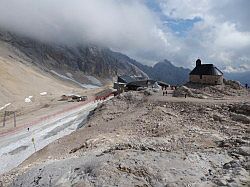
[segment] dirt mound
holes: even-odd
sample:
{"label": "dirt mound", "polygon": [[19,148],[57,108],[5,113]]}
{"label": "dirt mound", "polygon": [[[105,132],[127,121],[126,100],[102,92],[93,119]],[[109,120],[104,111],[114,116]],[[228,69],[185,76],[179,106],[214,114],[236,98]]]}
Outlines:
{"label": "dirt mound", "polygon": [[223,85],[205,85],[192,83],[188,83],[184,86],[182,86],[176,89],[173,94],[174,97],[184,97],[185,95],[191,97],[204,99],[209,98],[221,98],[229,96],[239,96],[248,94],[248,91],[238,82],[237,81],[225,80]]}

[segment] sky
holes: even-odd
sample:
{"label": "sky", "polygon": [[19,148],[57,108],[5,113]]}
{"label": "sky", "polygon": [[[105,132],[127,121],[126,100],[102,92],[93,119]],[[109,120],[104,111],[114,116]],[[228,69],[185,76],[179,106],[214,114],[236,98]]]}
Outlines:
{"label": "sky", "polygon": [[152,65],[159,61],[166,59],[172,61],[174,65],[190,68],[194,67],[196,59],[200,58],[203,63],[212,63],[225,72],[239,72],[250,71],[250,0],[134,0],[35,0],[0,0],[0,27],[12,31],[46,42],[59,42],[68,45],[86,43],[92,43],[111,48],[113,50],[121,52],[147,65]]}

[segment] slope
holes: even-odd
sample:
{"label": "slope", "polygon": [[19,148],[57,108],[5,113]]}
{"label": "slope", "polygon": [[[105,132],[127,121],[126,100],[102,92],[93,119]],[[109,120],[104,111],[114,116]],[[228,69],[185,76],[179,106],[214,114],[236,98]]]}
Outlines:
{"label": "slope", "polygon": [[115,57],[115,53],[107,48],[98,46],[91,44],[73,44],[47,43],[29,38],[19,35],[8,32],[0,31],[0,39],[9,44],[15,48],[19,50],[28,57],[31,61],[31,63],[35,65],[41,69],[48,72],[53,72],[54,75],[58,75],[62,78],[63,77],[67,77],[73,80],[77,81],[82,84],[93,84],[99,86],[106,83],[110,81],[118,74],[126,74],[146,76],[141,70],[132,64],[128,61],[122,61]]}
{"label": "slope", "polygon": [[4,42],[0,41],[0,103],[0,107],[1,107],[11,102],[11,106],[14,109],[19,108],[24,105],[24,99],[29,96],[34,96],[41,97],[40,93],[47,92],[50,98],[55,96],[56,97],[63,93],[70,92],[75,88],[77,91],[77,87],[61,81],[40,70],[28,62],[28,58],[23,54],[19,51],[8,44]]}

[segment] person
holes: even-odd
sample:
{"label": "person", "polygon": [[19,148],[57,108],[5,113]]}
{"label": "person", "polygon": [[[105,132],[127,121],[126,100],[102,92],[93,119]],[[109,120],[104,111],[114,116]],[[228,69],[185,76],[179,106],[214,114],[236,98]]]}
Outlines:
{"label": "person", "polygon": [[185,94],[185,99],[187,96],[187,94]]}
{"label": "person", "polygon": [[248,88],[248,84],[246,82],[245,87],[247,90]]}
{"label": "person", "polygon": [[165,93],[163,90],[163,95],[164,97]]}
{"label": "person", "polygon": [[168,93],[166,89],[166,97]]}

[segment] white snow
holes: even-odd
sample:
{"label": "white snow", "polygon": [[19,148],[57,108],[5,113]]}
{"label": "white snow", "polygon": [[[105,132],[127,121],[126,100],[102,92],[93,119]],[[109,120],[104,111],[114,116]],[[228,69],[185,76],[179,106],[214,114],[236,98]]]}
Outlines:
{"label": "white snow", "polygon": [[102,86],[102,84],[98,79],[93,76],[85,76],[95,85]]}
{"label": "white snow", "polygon": [[36,151],[40,150],[50,143],[62,137],[71,133],[76,130],[79,124],[87,117],[88,113],[92,110],[97,106],[97,102],[95,103],[92,102],[72,111],[62,114],[52,119],[48,119],[33,127],[30,127],[30,131],[27,131],[27,129],[24,129],[20,132],[14,135],[4,137],[0,138],[0,174],[9,171],[20,164],[35,152],[34,146],[32,142],[32,138],[34,138],[35,142]]}
{"label": "white snow", "polygon": [[9,106],[10,104],[11,106],[11,103],[7,103],[9,104],[6,104],[2,107],[0,107],[0,110],[2,110]]}
{"label": "white snow", "polygon": [[40,95],[43,96],[47,95],[47,92],[41,92]]}
{"label": "white snow", "polygon": [[25,98],[25,103],[29,103],[32,102],[30,98]]}
{"label": "white snow", "polygon": [[53,70],[50,70],[52,73],[58,76],[63,79],[71,81],[75,83],[84,88],[90,89],[99,88],[99,86],[97,86],[90,84],[83,84],[79,82],[72,78],[70,78],[61,74],[60,74]]}
{"label": "white snow", "polygon": [[27,96],[29,97],[25,98],[24,102],[25,100],[25,103],[28,103],[32,102],[31,98],[32,100],[33,96]]}

